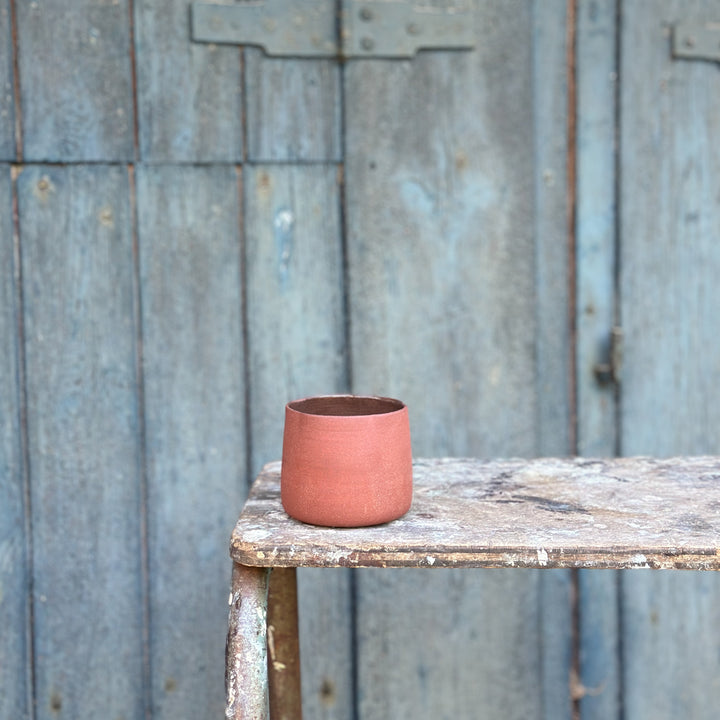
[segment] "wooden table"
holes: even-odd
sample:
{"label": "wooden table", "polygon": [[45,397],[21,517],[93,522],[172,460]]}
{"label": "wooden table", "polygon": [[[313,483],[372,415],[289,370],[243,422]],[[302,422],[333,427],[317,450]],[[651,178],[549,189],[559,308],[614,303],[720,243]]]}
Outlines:
{"label": "wooden table", "polygon": [[280,500],[280,462],[267,465],[254,483],[231,539],[231,556],[234,561],[226,663],[227,717],[235,720],[300,718],[300,676],[295,567],[553,568],[666,569],[720,570],[720,456],[661,460],[646,458],[608,459],[553,459],[486,461],[471,459],[419,459],[414,462],[414,500],[409,514],[383,526],[353,529],[320,528],[298,522],[285,515]]}

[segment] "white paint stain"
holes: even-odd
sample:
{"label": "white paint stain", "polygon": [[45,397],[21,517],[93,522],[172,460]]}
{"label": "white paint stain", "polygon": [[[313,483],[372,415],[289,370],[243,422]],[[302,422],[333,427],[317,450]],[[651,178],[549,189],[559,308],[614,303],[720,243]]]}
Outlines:
{"label": "white paint stain", "polygon": [[547,567],[549,558],[547,551],[543,548],[538,548],[537,551],[538,564],[542,567]]}
{"label": "white paint stain", "polygon": [[242,537],[244,542],[254,542],[265,539],[270,535],[269,531],[265,530],[258,529],[256,530],[249,530],[244,532]]}
{"label": "white paint stain", "polygon": [[639,568],[648,568],[650,567],[644,554],[637,554],[631,557],[631,563],[635,566]]}
{"label": "white paint stain", "polygon": [[435,564],[436,560],[435,558],[431,556],[427,556],[426,559],[428,565],[432,566]]}

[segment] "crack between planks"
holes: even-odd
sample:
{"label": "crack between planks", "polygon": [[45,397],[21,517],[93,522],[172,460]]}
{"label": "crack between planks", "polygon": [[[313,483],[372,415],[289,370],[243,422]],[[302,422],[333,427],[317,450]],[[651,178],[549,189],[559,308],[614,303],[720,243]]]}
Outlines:
{"label": "crack between planks", "polygon": [[130,68],[132,112],[133,122],[133,140],[134,158],[136,162],[140,159],[139,139],[139,118],[137,84],[137,49],[135,19],[135,11],[134,13],[135,0],[128,0],[129,32],[129,54]]}
{"label": "crack between planks", "polygon": [[[577,344],[577,244],[576,231],[577,209],[577,6],[577,0],[567,0],[566,13],[567,132],[567,203],[568,297],[569,361],[569,446],[574,454],[578,453],[578,383],[576,348]],[[571,714],[572,720],[581,720],[581,700],[576,691],[576,685],[581,682],[581,608],[579,570],[573,568],[570,572],[571,590],[571,643],[570,676],[568,680]]]}
{"label": "crack between planks", "polygon": [[[621,90],[622,48],[622,2],[617,0],[615,11],[615,40],[614,135],[614,203],[615,207],[614,222],[614,264],[613,268],[614,302],[615,327],[622,327],[621,296],[621,234],[622,180],[620,174],[621,142]],[[624,667],[625,645],[624,641],[625,609],[623,598],[624,573],[616,572],[616,601],[617,623],[616,631],[617,641],[617,654],[616,658],[618,691],[617,703],[618,711],[618,720],[626,720],[625,699],[625,678]],[[619,457],[623,454],[622,412],[621,408],[622,396],[621,383],[615,383],[614,390],[615,432],[614,445],[615,455]]]}
{"label": "crack between planks", "polygon": [[143,358],[143,327],[139,240],[139,226],[137,206],[137,191],[134,165],[127,164],[132,241],[133,265],[133,279],[135,339],[136,346],[135,357],[137,385],[138,418],[138,465],[137,469],[140,486],[140,524],[142,620],[143,703],[145,718],[149,720],[152,716],[152,697],[151,632],[150,571],[149,542],[149,490],[147,453],[146,412]]}
{"label": "crack between planks", "polygon": [[24,152],[24,143],[22,129],[22,111],[20,81],[18,28],[17,17],[17,0],[10,0],[9,6],[10,10],[11,38],[13,57],[12,69],[13,77],[14,126],[14,132],[16,160],[19,164],[23,162]]}
{"label": "crack between planks", "polygon": [[237,218],[240,248],[239,257],[239,269],[241,308],[241,335],[243,355],[243,377],[245,401],[244,407],[245,439],[245,481],[243,487],[246,496],[253,480],[253,442],[251,410],[251,381],[250,346],[248,314],[247,269],[247,261],[246,257],[247,247],[244,224],[245,208],[243,165],[235,165],[236,188],[238,203],[238,214]]}
{"label": "crack between planks", "polygon": [[18,400],[24,510],[25,551],[27,572],[27,615],[25,631],[27,654],[27,697],[28,719],[33,720],[36,716],[35,700],[37,683],[36,676],[34,578],[34,558],[31,481],[28,428],[28,404],[23,281],[20,239],[21,235],[17,183],[21,170],[18,166],[11,166],[13,241],[13,279],[16,299],[15,318],[17,333],[17,344],[16,348]]}

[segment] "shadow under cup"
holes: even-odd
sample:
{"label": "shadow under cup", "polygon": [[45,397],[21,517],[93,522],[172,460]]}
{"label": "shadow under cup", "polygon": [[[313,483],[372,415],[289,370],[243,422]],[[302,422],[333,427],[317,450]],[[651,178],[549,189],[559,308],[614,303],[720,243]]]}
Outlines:
{"label": "shadow under cup", "polygon": [[289,515],[306,523],[337,527],[360,527],[380,524],[399,518],[409,510],[412,500],[412,456],[407,406],[399,400],[375,397],[339,395],[313,397],[291,402],[286,406],[281,477],[281,492],[282,504]]}

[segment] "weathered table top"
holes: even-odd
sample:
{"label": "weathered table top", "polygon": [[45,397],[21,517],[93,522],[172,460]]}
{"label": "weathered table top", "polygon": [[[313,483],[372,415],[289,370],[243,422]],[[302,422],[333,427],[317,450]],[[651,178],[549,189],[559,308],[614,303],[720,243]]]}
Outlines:
{"label": "weathered table top", "polygon": [[280,501],[280,462],[267,465],[255,482],[232,536],[231,555],[237,563],[254,566],[394,567],[667,568],[720,570],[720,456],[667,459],[633,458],[597,460],[583,458],[491,461],[468,459],[417,459],[414,464],[414,498],[411,510],[403,518],[381,526],[353,529],[320,528],[295,521],[286,515]]}

